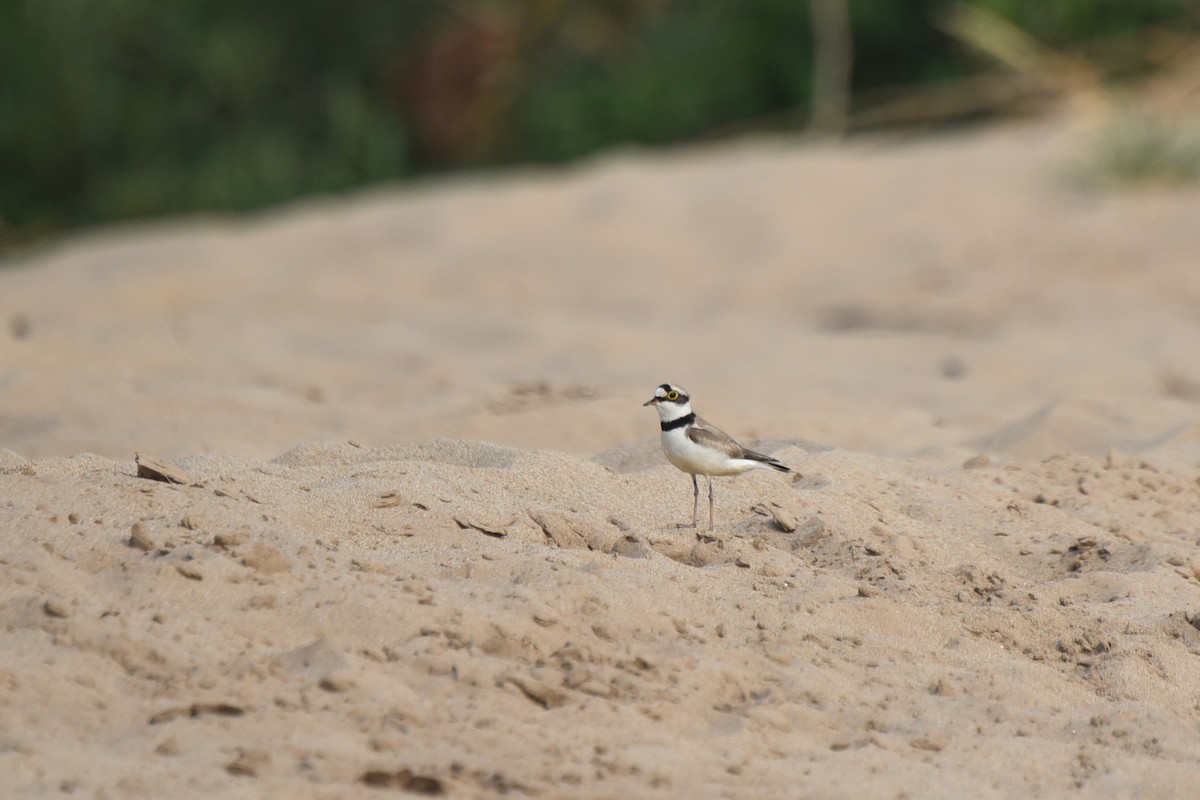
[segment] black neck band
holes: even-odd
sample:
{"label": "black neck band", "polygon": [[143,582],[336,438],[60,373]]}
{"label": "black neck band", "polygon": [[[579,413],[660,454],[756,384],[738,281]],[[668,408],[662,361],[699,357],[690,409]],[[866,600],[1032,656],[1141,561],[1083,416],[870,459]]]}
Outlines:
{"label": "black neck band", "polygon": [[693,412],[679,418],[669,421],[661,421],[661,431],[667,431],[683,427],[690,424],[695,421],[696,416]]}

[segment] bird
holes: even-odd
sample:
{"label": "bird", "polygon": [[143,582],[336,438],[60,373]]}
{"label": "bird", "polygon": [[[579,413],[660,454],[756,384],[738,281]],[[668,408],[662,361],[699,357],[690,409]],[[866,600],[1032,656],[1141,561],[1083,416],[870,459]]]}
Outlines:
{"label": "bird", "polygon": [[655,407],[660,417],[661,443],[668,461],[682,471],[691,475],[694,489],[693,517],[690,525],[681,527],[697,527],[699,492],[698,474],[708,478],[709,514],[709,530],[713,530],[713,477],[738,475],[753,469],[769,469],[788,474],[794,473],[793,469],[770,456],[747,449],[727,434],[693,412],[689,394],[681,387],[665,383],[656,388],[654,396],[642,405]]}

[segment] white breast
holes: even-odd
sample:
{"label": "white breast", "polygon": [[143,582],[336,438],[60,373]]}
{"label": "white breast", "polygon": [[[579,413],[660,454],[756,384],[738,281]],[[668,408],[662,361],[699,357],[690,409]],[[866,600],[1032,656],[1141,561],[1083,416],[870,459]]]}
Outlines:
{"label": "white breast", "polygon": [[743,459],[731,459],[723,452],[698,445],[688,438],[684,428],[678,428],[661,432],[661,442],[667,458],[675,467],[687,473],[719,476],[740,474],[761,465],[759,463]]}

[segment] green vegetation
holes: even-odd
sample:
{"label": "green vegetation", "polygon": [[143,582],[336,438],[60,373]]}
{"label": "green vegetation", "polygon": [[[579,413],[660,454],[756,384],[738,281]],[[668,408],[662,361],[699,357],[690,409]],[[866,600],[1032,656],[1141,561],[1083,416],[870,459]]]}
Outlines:
{"label": "green vegetation", "polygon": [[246,209],[277,202],[300,193],[336,190],[404,173],[409,167],[403,124],[379,87],[391,53],[421,21],[389,10],[404,3],[295,4],[282,2],[234,3],[60,0],[23,0],[0,5],[0,73],[5,77],[0,103],[0,222],[11,228],[41,233],[80,223],[203,209]]}
{"label": "green vegetation", "polygon": [[1069,176],[1073,182],[1085,189],[1135,184],[1180,184],[1200,182],[1200,126],[1139,115],[1126,115],[1112,122],[1099,136],[1085,159],[1072,170]]}
{"label": "green vegetation", "polygon": [[[250,210],[304,194],[330,192],[421,173],[476,165],[572,159],[617,142],[668,143],[751,125],[801,126],[807,116],[814,68],[809,6],[804,0],[404,0],[350,0],[335,4],[260,0],[247,4],[216,0],[9,0],[0,10],[0,247],[95,222],[201,210]],[[961,77],[984,67],[985,60],[945,35],[934,23],[951,0],[848,0],[854,36],[854,91]],[[973,0],[1054,48],[1160,25],[1183,30],[1195,24],[1196,0]]]}

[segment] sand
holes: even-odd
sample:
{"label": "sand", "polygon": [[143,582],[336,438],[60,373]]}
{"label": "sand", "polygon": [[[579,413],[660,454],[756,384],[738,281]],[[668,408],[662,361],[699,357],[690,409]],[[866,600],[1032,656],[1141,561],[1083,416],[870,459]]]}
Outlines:
{"label": "sand", "polygon": [[[1053,118],[910,141],[871,139],[840,145],[760,138],[676,151],[615,153],[563,171],[526,171],[383,190],[237,219],[198,219],[88,233],[27,256],[0,271],[0,769],[5,796],[342,798],[385,796],[944,798],[1190,797],[1200,776],[1200,374],[1195,355],[1200,314],[1200,191],[1175,187],[1081,194],[1060,178],[1087,147],[1087,132],[1069,119]],[[690,531],[691,483],[659,454],[656,415],[640,404],[665,380],[689,388],[702,415],[798,469],[716,480],[717,529]],[[177,484],[138,475],[137,455],[179,471]]]}

